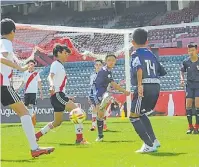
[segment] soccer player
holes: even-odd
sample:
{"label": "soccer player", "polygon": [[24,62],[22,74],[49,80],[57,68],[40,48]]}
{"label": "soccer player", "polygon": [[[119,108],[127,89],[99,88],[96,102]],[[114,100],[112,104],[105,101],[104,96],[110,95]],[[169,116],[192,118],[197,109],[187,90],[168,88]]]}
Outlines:
{"label": "soccer player", "polygon": [[34,129],[31,119],[31,117],[28,112],[28,111],[18,95],[10,84],[10,77],[13,69],[16,69],[22,71],[22,72],[27,70],[29,68],[25,67],[21,67],[15,63],[14,63],[13,59],[14,55],[13,49],[12,42],[14,38],[16,29],[14,21],[10,19],[4,19],[2,20],[1,21],[1,33],[2,37],[0,41],[0,61],[1,65],[0,78],[1,90],[0,88],[1,94],[1,102],[3,106],[8,106],[17,113],[17,114],[20,118],[22,126],[27,138],[30,145],[32,158],[33,157],[37,157],[43,154],[49,154],[49,153],[54,151],[54,148],[51,147],[47,148],[39,148],[39,147],[36,141]]}
{"label": "soccer player", "polygon": [[[90,90],[89,102],[91,102],[91,99],[90,98],[92,98],[93,91],[92,87],[93,83],[96,78],[97,74],[102,67],[103,65],[103,61],[99,59],[98,59],[96,60],[95,61],[95,66],[94,64],[95,69],[95,73],[91,74],[90,78],[90,82],[91,90]],[[92,111],[92,126],[90,130],[93,131],[96,129],[96,122],[97,114],[95,106],[91,103]],[[104,123],[103,130],[106,131],[107,131],[106,117],[107,117],[105,114],[104,119]]]}
{"label": "soccer player", "polygon": [[[57,127],[60,126],[63,120],[63,113],[65,110],[70,112],[71,111],[76,108],[78,108],[75,103],[66,96],[65,91],[65,87],[67,82],[67,78],[65,70],[63,63],[67,60],[67,58],[71,53],[70,49],[65,46],[60,45],[56,45],[53,49],[53,55],[58,59],[52,63],[50,68],[50,72],[48,78],[50,86],[50,90],[51,98],[50,96],[51,103],[54,109],[54,120],[43,127],[40,131],[36,133],[36,136],[37,140],[52,129]],[[75,124],[76,140],[76,144],[88,144],[88,143],[83,137],[83,124]]]}
{"label": "soccer player", "polygon": [[160,145],[155,135],[152,127],[150,121],[145,113],[153,110],[155,106],[159,96],[160,88],[160,83],[159,76],[163,76],[166,75],[166,72],[162,66],[161,66],[156,57],[151,51],[147,49],[147,38],[148,34],[147,31],[141,28],[139,28],[134,31],[132,43],[136,51],[132,53],[131,66],[131,82],[133,86],[136,86],[133,97],[132,102],[131,109],[131,113],[129,118],[136,132],[144,143],[140,150],[135,151],[140,153],[147,152],[152,152],[156,150]]}
{"label": "soccer player", "polygon": [[93,83],[92,90],[92,94],[90,97],[90,99],[92,103],[95,107],[97,114],[97,118],[98,136],[96,140],[98,142],[104,141],[103,140],[104,134],[103,136],[104,115],[106,108],[109,103],[110,99],[110,96],[107,96],[105,99],[104,95],[106,94],[108,86],[112,86],[114,89],[124,93],[126,95],[130,95],[130,92],[127,91],[121,87],[121,86],[114,82],[113,78],[112,77],[112,73],[111,71],[114,66],[115,66],[116,62],[116,56],[112,54],[110,54],[106,56],[105,61],[106,65],[102,67],[100,71],[99,71],[95,80]]}
{"label": "soccer player", "polygon": [[[192,132],[195,134],[199,134],[199,59],[197,49],[197,44],[191,43],[188,46],[188,50],[189,58],[183,61],[183,64],[181,70],[181,85],[184,86],[184,73],[187,72],[187,76],[186,93],[186,113],[189,126],[188,131],[187,129],[187,134],[191,134]],[[195,99],[196,120],[195,127],[193,126],[192,121],[192,113],[193,103]]]}
{"label": "soccer player", "polygon": [[29,60],[27,63],[28,67],[28,71],[24,72],[23,81],[19,88],[20,90],[25,84],[25,90],[24,101],[25,105],[28,109],[30,116],[31,114],[33,124],[35,127],[36,123],[36,113],[34,113],[34,105],[36,105],[36,101],[38,89],[39,87],[40,93],[40,98],[43,99],[42,86],[41,79],[39,74],[36,70],[35,72],[35,66],[36,62],[33,60]]}

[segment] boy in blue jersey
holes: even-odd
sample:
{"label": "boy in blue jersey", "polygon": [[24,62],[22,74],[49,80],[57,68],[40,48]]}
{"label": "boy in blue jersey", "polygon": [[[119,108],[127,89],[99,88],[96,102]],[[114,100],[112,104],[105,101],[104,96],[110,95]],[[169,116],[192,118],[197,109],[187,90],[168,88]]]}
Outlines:
{"label": "boy in blue jersey", "polygon": [[115,66],[116,62],[116,56],[112,54],[106,56],[105,61],[106,65],[103,67],[101,69],[97,74],[96,78],[93,83],[92,89],[92,93],[90,96],[91,103],[94,105],[97,113],[97,119],[98,139],[97,137],[96,141],[99,142],[103,141],[104,134],[103,136],[104,115],[106,107],[108,104],[111,97],[112,96],[106,96],[106,93],[109,86],[112,86],[113,88],[114,89],[124,93],[126,96],[130,95],[130,92],[127,91],[115,82],[114,81],[112,75],[112,68]]}
{"label": "boy in blue jersey", "polygon": [[[183,64],[181,70],[181,85],[184,86],[184,73],[187,72],[187,76],[186,93],[186,110],[187,118],[189,126],[187,133],[187,134],[191,134],[192,132],[195,134],[199,134],[199,60],[197,48],[197,44],[191,43],[188,46],[188,53],[190,57],[183,61]],[[193,100],[195,100],[196,118],[195,128],[193,125],[192,122],[192,116]]]}
{"label": "boy in blue jersey", "polygon": [[164,69],[158,61],[156,57],[151,51],[147,49],[147,38],[148,34],[147,31],[141,28],[139,28],[134,31],[132,43],[136,51],[132,53],[131,66],[131,82],[132,86],[136,86],[132,102],[131,109],[130,120],[135,130],[141,139],[144,143],[140,150],[135,151],[141,153],[153,152],[156,151],[160,144],[156,138],[151,125],[150,121],[145,113],[153,110],[155,106],[159,96],[160,88],[160,82],[159,77],[166,75],[166,71]]}

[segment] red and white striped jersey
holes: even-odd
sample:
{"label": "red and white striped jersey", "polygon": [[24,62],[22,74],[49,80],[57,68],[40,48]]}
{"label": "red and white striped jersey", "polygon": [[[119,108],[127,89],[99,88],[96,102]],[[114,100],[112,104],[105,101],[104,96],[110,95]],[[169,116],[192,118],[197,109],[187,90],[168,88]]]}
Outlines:
{"label": "red and white striped jersey", "polygon": [[31,72],[28,71],[24,72],[23,81],[24,79],[25,87],[25,93],[37,93],[38,91],[38,82],[42,80],[41,79],[39,73],[35,71]]}
{"label": "red and white striped jersey", "polygon": [[53,79],[53,83],[55,88],[55,92],[64,92],[65,94],[65,87],[67,82],[67,78],[66,74],[65,69],[62,63],[58,61],[55,61],[51,64],[50,73],[56,74],[55,75]]}
{"label": "red and white striped jersey", "polygon": [[[14,62],[14,60],[13,55],[14,55],[12,42],[6,39],[0,39],[0,57],[3,58],[7,59],[13,62]],[[1,63],[0,74],[0,85],[3,86],[10,86],[10,80],[12,76],[12,74],[13,68],[10,67]],[[2,53],[8,53],[8,56],[6,57],[4,57]]]}

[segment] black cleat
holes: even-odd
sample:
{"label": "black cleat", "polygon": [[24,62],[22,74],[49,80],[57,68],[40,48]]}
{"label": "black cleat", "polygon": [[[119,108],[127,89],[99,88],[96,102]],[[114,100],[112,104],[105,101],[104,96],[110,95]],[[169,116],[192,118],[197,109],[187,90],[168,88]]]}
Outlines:
{"label": "black cleat", "polygon": [[186,133],[187,134],[192,134],[192,133],[194,130],[194,128],[189,128]]}

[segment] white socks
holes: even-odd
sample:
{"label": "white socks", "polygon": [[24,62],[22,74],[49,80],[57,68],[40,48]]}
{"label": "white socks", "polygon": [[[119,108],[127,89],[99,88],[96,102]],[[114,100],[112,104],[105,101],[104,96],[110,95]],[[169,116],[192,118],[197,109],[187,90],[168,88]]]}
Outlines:
{"label": "white socks", "polygon": [[22,125],[22,127],[25,133],[27,138],[30,145],[31,150],[35,150],[39,147],[36,141],[35,133],[31,118],[31,116],[29,115],[25,115],[21,117],[20,117]]}

